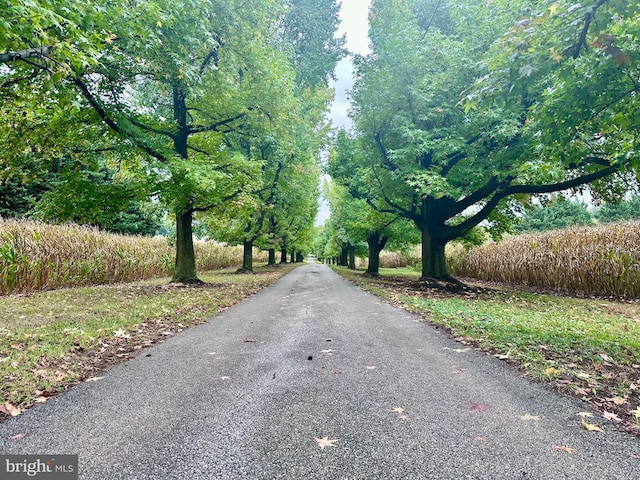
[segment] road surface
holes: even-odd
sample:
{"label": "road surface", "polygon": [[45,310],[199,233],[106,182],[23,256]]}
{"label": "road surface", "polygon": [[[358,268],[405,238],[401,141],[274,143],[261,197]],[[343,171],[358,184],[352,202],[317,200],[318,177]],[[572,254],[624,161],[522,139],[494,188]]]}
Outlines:
{"label": "road surface", "polygon": [[[86,382],[0,426],[0,452],[28,454],[79,454],[80,479],[527,479],[640,479],[640,440],[605,427],[605,433],[585,431],[577,414],[587,406],[522,378],[520,374],[493,357],[462,346],[411,314],[389,305],[347,283],[324,265],[310,264],[299,267],[268,288],[208,321],[103,374],[102,380]],[[9,440],[20,433],[25,437]]]}

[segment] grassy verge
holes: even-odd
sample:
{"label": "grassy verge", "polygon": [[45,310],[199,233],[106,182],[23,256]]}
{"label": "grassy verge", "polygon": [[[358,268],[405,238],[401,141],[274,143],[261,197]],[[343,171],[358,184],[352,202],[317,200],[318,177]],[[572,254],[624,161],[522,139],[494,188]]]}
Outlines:
{"label": "grassy verge", "polygon": [[381,278],[368,278],[342,268],[337,268],[338,273],[374,294],[413,312],[424,314],[426,320],[445,329],[461,342],[481,349],[521,369],[525,375],[546,383],[559,390],[579,397],[601,412],[604,421],[640,434],[640,304],[607,300],[590,300],[488,288],[477,285],[457,292],[442,289],[419,282],[414,275],[397,275],[404,272],[382,270]]}
{"label": "grassy verge", "polygon": [[170,337],[190,326],[200,323],[249,295],[270,284],[295,267],[288,265],[271,268],[257,268],[254,275],[234,274],[233,270],[202,273],[200,278],[207,283],[197,286],[189,286],[168,284],[168,278],[141,282],[106,286],[68,289],[33,294],[0,297],[0,419],[19,414],[25,409],[80,382],[94,378],[102,371],[137,354],[140,350]]}

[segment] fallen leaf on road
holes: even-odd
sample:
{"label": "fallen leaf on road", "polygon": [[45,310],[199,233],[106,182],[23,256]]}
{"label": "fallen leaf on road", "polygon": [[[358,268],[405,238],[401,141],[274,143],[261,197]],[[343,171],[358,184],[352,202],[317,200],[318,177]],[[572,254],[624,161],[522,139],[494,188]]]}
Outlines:
{"label": "fallen leaf on road", "polygon": [[223,376],[219,378],[222,380],[227,380],[231,378],[232,377],[227,376]]}
{"label": "fallen leaf on road", "polygon": [[405,414],[401,414],[399,417],[401,420],[408,421],[410,417],[408,416],[410,415]]}
{"label": "fallen leaf on road", "polygon": [[555,446],[554,445],[553,450],[562,451],[567,452],[565,453],[572,454],[574,451],[574,449],[564,446]]}
{"label": "fallen leaf on road", "polygon": [[21,433],[9,437],[9,440],[17,440],[25,437],[26,435],[25,433]]}
{"label": "fallen leaf on road", "polygon": [[521,420],[524,421],[538,421],[540,420],[540,416],[536,416],[528,414],[524,414],[526,415],[520,417]]}
{"label": "fallen leaf on road", "polygon": [[584,416],[581,416],[581,422],[584,428],[589,431],[595,431],[604,432],[598,425],[592,424],[587,423],[584,419]]}
{"label": "fallen leaf on road", "polygon": [[337,375],[342,373],[341,371],[335,370],[331,372],[333,373],[331,374]]}
{"label": "fallen leaf on road", "polygon": [[100,380],[104,378],[105,377],[94,377],[86,379],[86,382],[95,382]]}
{"label": "fallen leaf on road", "polygon": [[470,348],[465,348],[463,349],[459,348],[453,349],[446,347],[444,347],[443,350],[451,350],[457,353],[462,353],[466,352],[470,350]]}
{"label": "fallen leaf on road", "polygon": [[209,352],[208,355],[216,355],[216,352]]}
{"label": "fallen leaf on road", "polygon": [[476,411],[485,411],[490,409],[491,407],[490,405],[482,404],[475,404],[471,406],[471,410]]}
{"label": "fallen leaf on road", "polygon": [[455,375],[460,375],[464,373],[463,370],[459,369],[456,369],[452,371],[452,374]]}
{"label": "fallen leaf on road", "polygon": [[494,357],[504,360],[509,359],[511,354],[511,350],[510,350],[505,354],[495,354]]}
{"label": "fallen leaf on road", "polygon": [[390,410],[392,411],[392,412],[401,414],[405,412],[405,409],[404,409],[400,407],[396,407]]}
{"label": "fallen leaf on road", "polygon": [[593,417],[593,414],[588,412],[578,412],[578,414],[576,415],[583,417],[589,417],[589,418]]}
{"label": "fallen leaf on road", "polygon": [[627,403],[628,403],[627,399],[619,397],[613,397],[611,398],[606,398],[604,399],[608,402],[614,403],[616,405],[623,405]]}
{"label": "fallen leaf on road", "polygon": [[34,402],[37,403],[43,403],[47,401],[48,399],[48,398],[44,396],[40,396],[36,398],[35,398]]}
{"label": "fallen leaf on road", "polygon": [[254,339],[250,338],[246,338],[245,337],[244,342],[249,343],[254,343],[257,341]]}
{"label": "fallen leaf on road", "polygon": [[366,366],[366,369],[371,370],[373,370],[377,368],[376,366]]}
{"label": "fallen leaf on road", "polygon": [[584,388],[579,388],[575,390],[575,394],[585,396],[589,394],[589,392]]}
{"label": "fallen leaf on road", "polygon": [[329,439],[326,435],[325,437],[320,439],[316,438],[314,438],[314,439],[319,447],[323,450],[324,450],[324,448],[329,446],[333,447],[337,446],[335,444],[340,440],[336,439]]}
{"label": "fallen leaf on road", "polygon": [[321,353],[328,355],[330,355],[335,351],[331,349],[327,349],[325,350],[321,350]]}
{"label": "fallen leaf on road", "polygon": [[13,417],[20,415],[23,411],[23,410],[8,402],[5,403],[1,405],[0,406],[0,412],[4,413]]}
{"label": "fallen leaf on road", "polygon": [[474,441],[478,441],[483,442],[487,440],[487,438],[486,437],[478,436],[476,437],[474,437]]}
{"label": "fallen leaf on road", "polygon": [[602,414],[603,417],[607,420],[611,420],[619,422],[623,421],[617,416],[619,415],[616,414],[611,412],[605,411]]}

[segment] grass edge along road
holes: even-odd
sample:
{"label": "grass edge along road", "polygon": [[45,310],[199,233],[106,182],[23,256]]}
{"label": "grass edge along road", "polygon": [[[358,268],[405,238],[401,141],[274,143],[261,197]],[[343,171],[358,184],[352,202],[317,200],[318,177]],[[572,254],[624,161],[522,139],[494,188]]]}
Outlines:
{"label": "grass edge along road", "polygon": [[244,298],[271,284],[300,264],[255,268],[256,274],[236,274],[233,269],[200,273],[200,278],[206,283],[193,286],[169,283],[167,278],[101,286],[62,289],[25,295],[0,296],[0,421],[20,414],[26,409],[83,381],[97,381],[101,372],[140,353],[144,348],[165,340],[191,326],[201,323]]}
{"label": "grass edge along road", "polygon": [[500,359],[521,370],[525,376],[547,384],[555,390],[578,397],[600,412],[601,417],[589,420],[603,428],[616,428],[640,435],[640,303],[598,299],[584,299],[471,285],[457,293],[418,281],[419,274],[408,269],[381,269],[382,277],[372,278],[342,267],[332,267],[335,271],[365,290],[409,311],[423,315],[425,321],[446,331],[465,346],[477,348]]}

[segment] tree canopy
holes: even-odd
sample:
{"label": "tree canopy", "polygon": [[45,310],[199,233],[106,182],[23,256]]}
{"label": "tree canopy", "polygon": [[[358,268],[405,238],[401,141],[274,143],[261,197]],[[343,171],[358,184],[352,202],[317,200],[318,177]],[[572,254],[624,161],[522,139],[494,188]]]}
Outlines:
{"label": "tree canopy", "polygon": [[520,1],[373,0],[370,17],[372,53],[357,60],[352,113],[365,155],[361,155],[357,176],[365,179],[371,191],[361,193],[375,210],[399,214],[411,220],[422,233],[422,277],[449,278],[444,255],[445,244],[487,220],[497,229],[512,216],[512,206],[535,195],[592,185],[594,191],[605,195],[614,193],[616,185],[634,180],[636,129],[638,65],[638,2],[598,0],[579,5],[568,2]]}
{"label": "tree canopy", "polygon": [[[110,2],[105,0],[48,2],[33,0],[2,0],[2,25],[7,27],[0,39],[0,95],[9,100],[1,108],[9,113],[0,138],[7,179],[15,175],[29,161],[36,182],[59,160],[75,163],[64,174],[67,195],[83,196],[89,178],[117,164],[117,185],[101,183],[87,199],[98,209],[100,194],[106,198],[125,197],[135,191],[155,198],[176,217],[177,248],[174,281],[197,282],[192,231],[195,216],[228,202],[249,198],[265,186],[266,159],[255,152],[267,143],[277,144],[283,152],[291,152],[298,133],[283,127],[297,123],[294,113],[302,114],[307,130],[320,134],[330,94],[327,86],[337,60],[343,55],[341,39],[334,36],[337,25],[337,3],[333,0],[319,2],[262,0],[166,0]],[[307,152],[305,161],[315,162],[316,149]],[[312,197],[318,186],[305,189]],[[131,206],[121,204],[121,213]]]}

